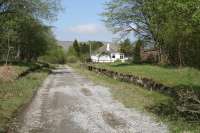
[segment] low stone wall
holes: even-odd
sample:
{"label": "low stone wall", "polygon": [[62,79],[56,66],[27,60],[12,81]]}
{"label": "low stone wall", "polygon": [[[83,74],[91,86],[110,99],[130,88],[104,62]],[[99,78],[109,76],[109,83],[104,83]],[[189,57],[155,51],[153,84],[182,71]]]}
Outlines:
{"label": "low stone wall", "polygon": [[169,87],[160,83],[158,83],[154,81],[151,79],[141,77],[133,75],[116,72],[109,70],[101,68],[96,67],[91,65],[82,65],[82,67],[84,67],[91,71],[96,72],[94,73],[105,75],[114,79],[125,82],[132,83],[139,86],[143,87],[151,91],[156,91],[166,95],[170,96],[175,99],[174,100],[176,111],[182,116],[188,120],[192,121],[196,121],[200,122],[200,89],[184,88]]}
{"label": "low stone wall", "polygon": [[112,78],[116,80],[122,81],[125,82],[132,83],[136,85],[140,86],[152,91],[156,91],[167,95],[174,96],[176,95],[175,91],[176,92],[174,88],[171,88],[164,85],[156,82],[151,79],[141,77],[133,75],[121,73],[120,72],[116,72],[109,70],[95,67],[95,66],[88,65],[86,66],[89,71],[93,71],[99,74],[102,74]]}

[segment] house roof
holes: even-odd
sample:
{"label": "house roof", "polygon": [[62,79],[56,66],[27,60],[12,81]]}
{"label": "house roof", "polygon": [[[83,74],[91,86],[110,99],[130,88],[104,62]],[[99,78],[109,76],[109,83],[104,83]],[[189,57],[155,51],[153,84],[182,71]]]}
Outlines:
{"label": "house roof", "polygon": [[110,44],[110,49],[111,50],[107,51],[107,45],[102,46],[102,47],[97,50],[97,53],[108,52],[114,53],[118,52],[119,48],[119,46],[114,44],[112,44],[111,46]]}

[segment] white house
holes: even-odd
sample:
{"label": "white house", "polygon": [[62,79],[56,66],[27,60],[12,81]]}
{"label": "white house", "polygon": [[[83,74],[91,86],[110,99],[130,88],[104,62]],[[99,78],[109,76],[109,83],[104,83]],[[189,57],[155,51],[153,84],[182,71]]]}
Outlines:
{"label": "white house", "polygon": [[117,52],[119,51],[117,50],[113,48],[112,48],[110,44],[108,44],[102,47],[98,50],[97,54],[91,56],[91,58],[92,62],[105,63],[110,63],[120,60],[121,62],[125,62],[127,59],[126,57],[125,59],[124,53]]}

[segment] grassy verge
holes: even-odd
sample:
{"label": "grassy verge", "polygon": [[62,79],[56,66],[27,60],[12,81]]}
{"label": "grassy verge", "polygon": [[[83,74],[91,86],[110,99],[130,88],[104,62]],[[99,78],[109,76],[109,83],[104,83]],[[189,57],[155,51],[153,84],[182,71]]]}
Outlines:
{"label": "grassy verge", "polygon": [[152,79],[157,82],[165,85],[171,87],[183,88],[187,88],[200,89],[200,71],[196,69],[190,68],[182,68],[164,67],[159,66],[147,65],[125,64],[118,64],[114,63],[112,64],[96,64],[97,67],[104,68],[115,71],[124,73],[131,74],[138,76],[144,77]]}
{"label": "grassy verge", "polygon": [[[43,69],[39,70],[29,74],[22,78],[18,80],[15,80],[11,82],[1,82],[0,85],[0,132],[3,132],[8,125],[7,125],[10,120],[12,119],[14,114],[25,104],[29,102],[33,95],[33,94],[41,84],[48,74],[48,70],[46,69]],[[15,67],[18,73],[23,72],[24,70],[29,68],[31,66],[23,66],[17,65],[13,67]]]}
{"label": "grassy verge", "polygon": [[[173,104],[173,99],[170,97],[156,92],[150,91],[147,90],[129,83],[121,82],[102,75],[96,75],[96,73],[88,71],[88,70],[82,68],[77,64],[69,64],[74,68],[80,73],[86,76],[95,82],[103,85],[112,88],[111,91],[113,95],[113,97],[122,103],[128,108],[135,108],[141,111],[143,111],[150,114],[154,116],[158,119],[156,120],[162,121],[168,125],[171,132],[174,133],[185,133],[183,132],[192,133],[198,133],[200,132],[200,128],[199,123],[192,123],[185,121],[176,114],[174,112],[170,112],[170,105]],[[164,105],[162,110],[160,113],[159,110],[160,110],[159,105]]]}

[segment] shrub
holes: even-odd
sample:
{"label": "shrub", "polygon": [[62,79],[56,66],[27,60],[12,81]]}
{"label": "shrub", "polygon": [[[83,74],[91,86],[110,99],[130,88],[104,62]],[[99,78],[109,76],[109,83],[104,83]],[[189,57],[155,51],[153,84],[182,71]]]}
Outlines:
{"label": "shrub", "polygon": [[58,47],[55,47],[51,49],[50,50],[47,54],[41,57],[40,56],[40,60],[50,63],[55,64],[65,64],[67,60],[67,56],[65,51],[62,47],[56,46]]}
{"label": "shrub", "polygon": [[67,59],[67,63],[74,63],[78,62],[78,58],[77,57],[72,55],[73,56],[68,56]]}
{"label": "shrub", "polygon": [[114,62],[114,63],[119,64],[123,62],[119,59]]}

